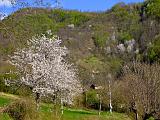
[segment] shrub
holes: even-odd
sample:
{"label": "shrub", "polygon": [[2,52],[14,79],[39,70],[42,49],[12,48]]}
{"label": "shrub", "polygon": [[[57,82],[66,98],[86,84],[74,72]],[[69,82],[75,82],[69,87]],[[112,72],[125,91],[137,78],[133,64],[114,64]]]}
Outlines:
{"label": "shrub", "polygon": [[152,117],[148,118],[150,119],[146,119],[149,120],[156,120]]}
{"label": "shrub", "polygon": [[[11,88],[6,86],[5,83],[5,79],[18,79],[18,75],[13,73],[7,74],[1,73],[0,76],[0,91],[3,92],[9,92],[13,89]],[[7,68],[5,68],[3,69],[7,71],[8,68],[10,68],[11,70],[12,66],[7,66]],[[6,67],[6,66],[5,66],[5,67]]]}
{"label": "shrub", "polygon": [[70,17],[68,13],[67,12],[67,11],[56,9],[52,11],[52,13],[51,17],[57,22],[66,22],[64,21]]}
{"label": "shrub", "polygon": [[72,23],[78,26],[90,20],[90,17],[86,16],[88,15],[83,15],[85,14],[78,12],[75,11],[71,12],[71,23]]}
{"label": "shrub", "polygon": [[85,103],[84,99],[85,101],[85,96],[84,95],[80,95],[75,97],[74,107],[79,108],[83,107]]}
{"label": "shrub", "polygon": [[148,57],[151,62],[156,61],[158,61],[160,58],[160,36],[158,36],[154,41],[152,45],[150,46],[149,47],[148,53]]}
{"label": "shrub", "polygon": [[6,107],[6,110],[5,108],[4,112],[9,114],[9,116],[15,120],[37,120],[38,118],[36,109],[36,105],[34,104],[32,100],[27,99],[23,100],[21,100],[23,99],[19,100]]}
{"label": "shrub", "polygon": [[144,4],[143,9],[144,7],[144,11],[149,18],[151,16],[159,19],[160,17],[160,6],[159,8],[160,4],[160,0],[147,0]]}
{"label": "shrub", "polygon": [[132,38],[132,36],[127,32],[123,32],[119,34],[119,41],[123,43],[126,41],[133,39]]}
{"label": "shrub", "polygon": [[94,41],[94,43],[96,46],[97,47],[101,48],[105,47],[106,43],[106,41],[107,41],[109,37],[108,33],[100,31],[98,33],[97,31],[93,37],[92,37]]}
{"label": "shrub", "polygon": [[95,90],[91,90],[87,92],[86,95],[87,99],[86,100],[87,106],[92,107],[90,108],[98,109],[99,101],[97,94]]}
{"label": "shrub", "polygon": [[128,19],[129,15],[129,14],[126,8],[127,6],[126,7],[125,3],[121,2],[123,3],[119,3],[114,6],[113,6],[111,10],[112,10],[112,13],[116,18],[117,19],[121,21]]}

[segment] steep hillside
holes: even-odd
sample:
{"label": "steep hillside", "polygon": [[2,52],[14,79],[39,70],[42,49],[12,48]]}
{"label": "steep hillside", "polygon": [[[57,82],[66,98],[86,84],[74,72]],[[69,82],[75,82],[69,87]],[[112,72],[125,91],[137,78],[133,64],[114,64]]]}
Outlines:
{"label": "steep hillside", "polygon": [[[58,35],[63,40],[63,44],[69,48],[70,52],[68,59],[73,62],[78,66],[79,71],[79,75],[82,80],[86,80],[85,83],[92,83],[99,81],[104,81],[106,78],[106,73],[111,72],[118,78],[121,69],[121,65],[125,62],[131,61],[136,59],[141,61],[152,62],[159,60],[159,56],[160,26],[159,18],[151,17],[145,13],[147,9],[148,11],[146,4],[150,3],[136,4],[126,5],[123,3],[119,3],[109,10],[105,12],[97,13],[80,12],[76,11],[72,11],[57,9],[53,10],[49,9],[35,8],[28,8],[22,9],[12,14],[0,22],[0,56],[1,54],[0,63],[0,79],[7,77],[4,73],[10,71],[10,69],[16,69],[7,63],[8,55],[12,54],[17,48],[25,47],[28,39],[37,34],[46,33],[46,31],[51,30],[53,33]],[[153,13],[152,17],[158,15]],[[98,73],[93,77],[94,73]],[[96,81],[92,79],[97,79]]]}

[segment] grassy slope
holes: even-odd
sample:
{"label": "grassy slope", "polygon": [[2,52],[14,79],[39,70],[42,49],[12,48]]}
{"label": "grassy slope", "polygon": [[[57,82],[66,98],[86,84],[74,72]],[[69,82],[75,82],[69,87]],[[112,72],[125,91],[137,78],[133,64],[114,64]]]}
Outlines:
{"label": "grassy slope", "polygon": [[[77,109],[65,108],[63,118],[63,120],[130,120],[130,119],[127,115],[119,113],[115,113],[111,114],[107,112],[102,112],[100,117],[96,114],[98,114],[98,111],[89,110]],[[39,112],[40,112],[41,116],[40,114],[42,120],[51,120],[53,117],[53,112],[51,112],[52,105],[48,104],[41,104],[41,108]],[[19,99],[18,96],[15,96],[10,94],[0,93],[0,107],[1,109],[10,103],[17,99]],[[11,120],[8,115],[3,113],[4,114],[0,113],[0,120]]]}

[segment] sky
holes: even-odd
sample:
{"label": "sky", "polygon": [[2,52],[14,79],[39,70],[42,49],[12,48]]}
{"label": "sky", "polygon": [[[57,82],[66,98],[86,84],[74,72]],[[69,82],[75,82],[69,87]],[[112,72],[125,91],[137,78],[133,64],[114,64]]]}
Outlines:
{"label": "sky", "polygon": [[[104,11],[111,8],[111,7],[117,3],[122,2],[124,2],[128,4],[129,3],[133,3],[142,2],[145,0],[60,0],[62,8],[67,9],[77,10],[82,11],[91,11],[89,12],[93,11],[95,12]],[[0,13],[3,13],[7,15],[13,12],[14,10],[15,12],[18,8],[13,7],[10,2],[12,0],[0,0]],[[46,1],[52,3],[52,7],[53,6],[55,5],[53,1],[54,0],[44,0],[46,3]],[[21,1],[25,1],[30,2],[34,0],[19,0]]]}
{"label": "sky", "polygon": [[83,11],[104,11],[110,8],[117,3],[122,2],[129,3],[142,2],[145,0],[62,0],[62,6],[63,4],[64,8],[71,9],[77,9]]}

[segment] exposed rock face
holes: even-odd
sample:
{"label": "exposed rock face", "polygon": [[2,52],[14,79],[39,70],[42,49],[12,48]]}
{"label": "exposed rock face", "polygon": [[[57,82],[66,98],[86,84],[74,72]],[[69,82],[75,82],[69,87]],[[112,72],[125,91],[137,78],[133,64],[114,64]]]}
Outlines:
{"label": "exposed rock face", "polygon": [[111,53],[111,49],[109,45],[106,49],[107,54],[110,54]]}
{"label": "exposed rock face", "polygon": [[116,41],[116,36],[114,31],[112,37],[111,35],[111,40],[114,41]]}
{"label": "exposed rock face", "polygon": [[124,44],[121,44],[117,45],[117,48],[119,52],[125,52],[126,48],[125,48]]}
{"label": "exposed rock face", "polygon": [[125,42],[125,43],[127,47],[127,52],[130,53],[134,51],[135,45],[136,43],[134,39],[130,40]]}
{"label": "exposed rock face", "polygon": [[69,23],[68,28],[70,28],[74,29],[75,27],[75,25],[74,24],[70,24]]}

